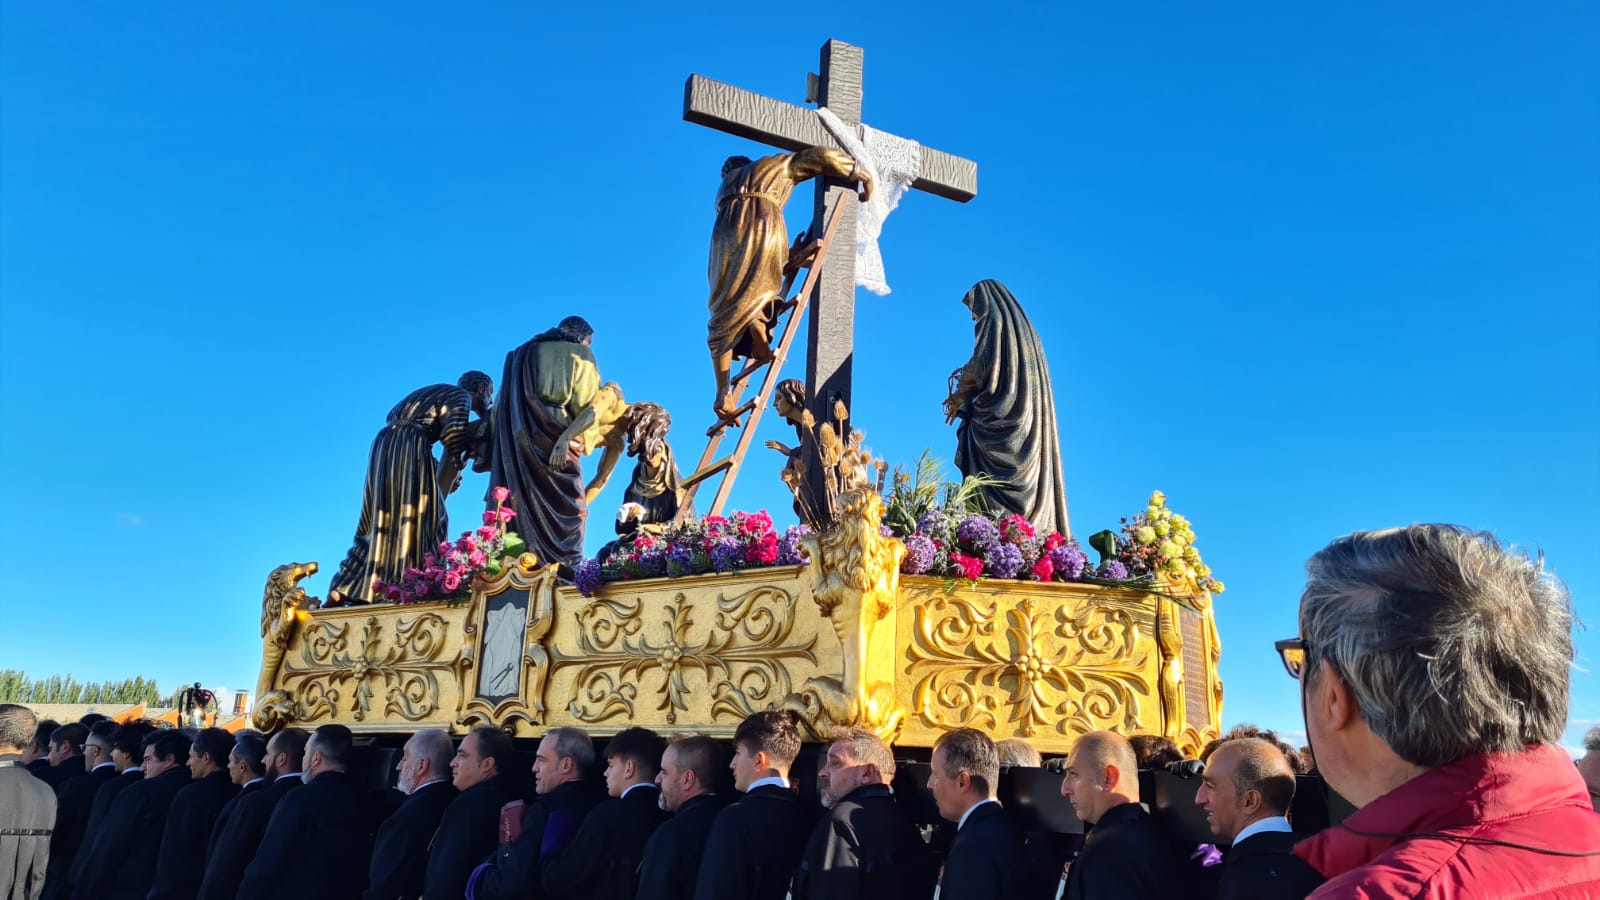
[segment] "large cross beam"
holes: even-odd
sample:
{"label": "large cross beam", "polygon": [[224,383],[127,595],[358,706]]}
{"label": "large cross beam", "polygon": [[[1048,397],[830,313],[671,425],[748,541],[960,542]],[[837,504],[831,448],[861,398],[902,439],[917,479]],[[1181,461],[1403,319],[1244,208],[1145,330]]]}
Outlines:
{"label": "large cross beam", "polygon": [[[834,400],[842,400],[851,410],[854,304],[856,275],[853,242],[857,229],[856,196],[852,185],[832,179],[818,179],[812,233],[819,237],[830,213],[839,203],[838,242],[825,258],[815,294],[810,298],[806,374],[808,405],[819,422],[831,420]],[[694,74],[686,83],[683,119],[789,151],[796,151],[814,146],[839,147],[815,110],[777,100]],[[830,110],[860,135],[863,49],[831,38],[821,48],[820,74],[811,77],[807,100]],[[977,194],[977,163],[923,146],[921,172],[911,187],[964,203]],[[811,458],[806,465],[812,497],[823,497],[820,461]]]}

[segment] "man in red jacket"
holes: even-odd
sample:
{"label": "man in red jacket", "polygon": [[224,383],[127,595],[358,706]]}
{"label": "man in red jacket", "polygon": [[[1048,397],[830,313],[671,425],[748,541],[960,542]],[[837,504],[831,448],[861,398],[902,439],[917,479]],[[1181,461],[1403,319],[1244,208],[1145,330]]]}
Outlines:
{"label": "man in red jacket", "polygon": [[1278,643],[1286,665],[1301,682],[1306,731],[1322,776],[1358,810],[1346,820],[1297,845],[1294,852],[1329,879],[1312,897],[1500,897],[1589,898],[1600,896],[1600,817],[1592,811],[1582,779],[1558,743],[1568,715],[1573,615],[1566,589],[1526,555],[1504,549],[1492,535],[1447,525],[1419,525],[1341,537],[1311,558],[1299,613],[1301,638]]}

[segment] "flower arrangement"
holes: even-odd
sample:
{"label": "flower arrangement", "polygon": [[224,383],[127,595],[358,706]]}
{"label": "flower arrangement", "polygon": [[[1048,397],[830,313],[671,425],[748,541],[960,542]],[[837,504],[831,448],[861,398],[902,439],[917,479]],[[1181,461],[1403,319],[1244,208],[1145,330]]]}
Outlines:
{"label": "flower arrangement", "polygon": [[1178,584],[1191,580],[1201,589],[1218,595],[1226,589],[1223,582],[1212,577],[1210,568],[1205,564],[1195,543],[1194,531],[1188,520],[1167,508],[1165,495],[1158,490],[1151,494],[1145,510],[1132,518],[1122,519],[1122,536],[1116,555],[1132,577],[1151,580],[1161,575]]}
{"label": "flower arrangement", "polygon": [[904,574],[940,576],[950,581],[964,580],[974,584],[981,577],[1037,581],[1079,581],[1096,573],[1074,541],[1056,532],[1041,534],[1021,516],[1010,514],[995,518],[977,512],[953,513],[944,507],[935,507],[921,515],[912,532],[902,536],[908,548],[900,569]]}
{"label": "flower arrangement", "polygon": [[710,572],[728,572],[757,567],[799,565],[804,561],[799,548],[800,539],[810,531],[804,526],[792,526],[779,535],[767,510],[754,513],[736,512],[730,517],[716,515],[671,526],[658,534],[644,531],[612,548],[601,558],[584,559],[575,572],[575,585],[584,596],[591,596],[606,582],[657,577],[672,577]]}
{"label": "flower arrangement", "polygon": [[492,577],[500,574],[509,560],[515,560],[525,549],[525,542],[507,526],[517,513],[504,505],[510,491],[504,487],[495,487],[493,494],[497,506],[483,512],[483,525],[476,530],[464,532],[458,540],[441,542],[435,550],[424,554],[421,568],[408,568],[399,584],[386,584],[380,579],[375,581],[373,597],[405,604],[441,598],[455,605],[470,597],[472,579],[481,573]]}

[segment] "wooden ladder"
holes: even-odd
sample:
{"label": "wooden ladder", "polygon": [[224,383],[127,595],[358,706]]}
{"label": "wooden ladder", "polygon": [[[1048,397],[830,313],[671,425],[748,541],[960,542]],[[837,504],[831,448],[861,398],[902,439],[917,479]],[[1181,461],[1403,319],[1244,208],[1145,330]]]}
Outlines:
{"label": "wooden ladder", "polygon": [[[748,362],[729,382],[736,404],[743,395],[744,387],[754,374],[764,368],[768,370],[755,397],[737,406],[732,414],[721,419],[707,430],[708,443],[693,473],[682,481],[684,492],[675,522],[682,522],[694,515],[693,500],[701,484],[715,477],[721,478],[707,515],[719,515],[726,502],[762,415],[779,380],[780,371],[798,331],[810,297],[817,288],[819,275],[836,230],[839,204],[835,204],[821,238],[797,241],[791,259],[801,260],[787,275],[778,296],[786,298],[801,270],[807,272],[801,288],[793,298],[779,301],[777,312],[779,317],[787,315],[772,359],[768,362]],[[718,458],[716,452],[728,428],[743,426],[733,453]],[[750,417],[741,424],[740,418],[747,413]]]}

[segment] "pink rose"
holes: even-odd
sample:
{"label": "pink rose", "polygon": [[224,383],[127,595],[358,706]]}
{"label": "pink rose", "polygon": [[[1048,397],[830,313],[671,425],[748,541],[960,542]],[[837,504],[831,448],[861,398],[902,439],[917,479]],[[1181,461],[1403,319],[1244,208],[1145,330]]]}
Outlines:
{"label": "pink rose", "polygon": [[1040,557],[1035,563],[1032,571],[1035,578],[1040,581],[1044,582],[1048,582],[1052,579],[1054,566],[1050,557],[1047,555]]}
{"label": "pink rose", "polygon": [[495,511],[498,521],[503,522],[509,522],[517,516],[516,511],[507,507],[500,507]]}
{"label": "pink rose", "polygon": [[510,493],[508,488],[504,486],[499,486],[493,489],[492,496],[497,503],[504,503],[509,499]]}
{"label": "pink rose", "polygon": [[486,541],[493,541],[498,535],[497,529],[490,524],[486,525],[478,529],[476,534],[479,540]]}
{"label": "pink rose", "polygon": [[497,525],[499,519],[496,510],[485,510],[482,515],[482,520],[485,526]]}
{"label": "pink rose", "polygon": [[481,550],[475,549],[468,554],[467,561],[469,566],[476,567],[481,567],[487,565],[487,555]]}
{"label": "pink rose", "polygon": [[454,572],[448,572],[443,576],[442,585],[444,592],[448,594],[454,594],[461,586],[461,579],[459,575]]}

